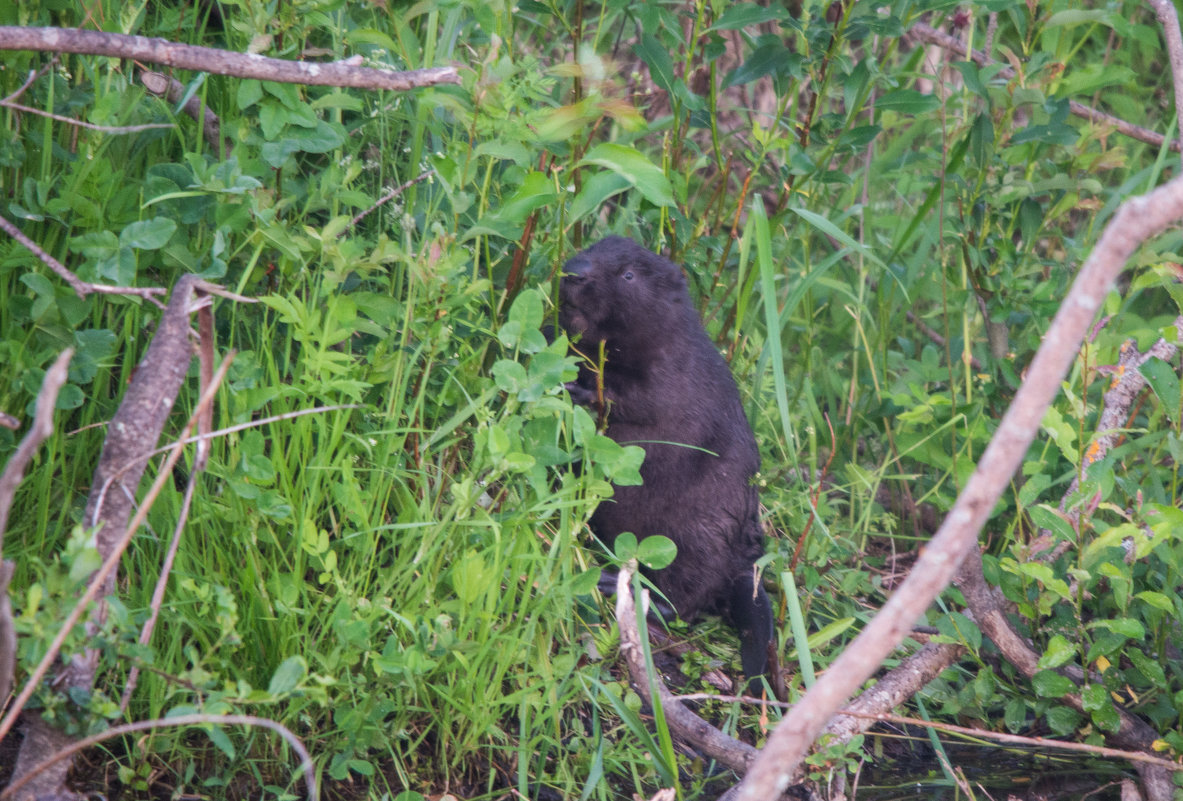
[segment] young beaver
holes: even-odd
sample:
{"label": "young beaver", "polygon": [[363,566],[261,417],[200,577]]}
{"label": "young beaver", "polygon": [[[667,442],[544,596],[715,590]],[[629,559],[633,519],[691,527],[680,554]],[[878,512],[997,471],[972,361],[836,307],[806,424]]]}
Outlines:
{"label": "young beaver", "polygon": [[[589,522],[597,536],[611,545],[619,533],[630,530],[638,537],[665,534],[678,546],[674,563],[648,576],[687,621],[702,613],[722,614],[740,634],[743,671],[750,678],[765,674],[773,621],[770,603],[752,568],[763,551],[757,492],[751,481],[759,466],[758,449],[729,367],[708,337],[691,302],[681,270],[671,262],[622,237],[608,237],[567,261],[560,284],[559,322],[571,337],[579,336],[578,349],[594,358],[604,342],[603,392],[607,406],[607,435],[621,444],[637,444],[645,448],[641,486],[615,486],[614,497],[601,503]],[[586,364],[569,388],[574,401],[593,408],[597,403],[596,376]]]}

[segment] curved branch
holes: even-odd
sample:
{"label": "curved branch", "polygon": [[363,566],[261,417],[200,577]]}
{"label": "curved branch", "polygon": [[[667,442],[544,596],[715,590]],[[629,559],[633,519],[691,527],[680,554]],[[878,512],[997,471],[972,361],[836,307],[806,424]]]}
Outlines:
{"label": "curved branch", "polygon": [[1183,217],[1183,179],[1178,178],[1152,192],[1124,202],[1106,228],[1053,321],[1019,391],[960,497],[900,588],[771,735],[740,788],[740,798],[746,801],[775,798],[782,792],[813,741],[845,700],[872,674],[954,576],[961,561],[976,544],[976,538],[1035,437],[1044,414],[1057,392],[1109,287],[1137,246]]}

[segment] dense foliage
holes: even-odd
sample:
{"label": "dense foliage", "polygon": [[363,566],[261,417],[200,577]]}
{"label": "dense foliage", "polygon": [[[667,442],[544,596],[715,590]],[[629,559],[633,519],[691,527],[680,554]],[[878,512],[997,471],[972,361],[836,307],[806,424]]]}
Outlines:
{"label": "dense foliage", "polygon": [[[223,427],[326,403],[356,407],[265,424],[218,439],[190,518],[151,647],[135,645],[181,500],[176,489],[157,502],[126,563],[103,646],[103,680],[88,699],[40,692],[37,705],[74,730],[198,709],[271,715],[304,737],[331,792],[346,796],[443,791],[601,798],[678,783],[692,796],[709,773],[653,736],[614,660],[615,628],[594,587],[605,554],[582,525],[609,484],[637,475],[638,451],[611,443],[561,389],[574,373],[564,338],[546,341],[558,266],[577,248],[607,233],[627,234],[684,264],[709,330],[730,359],[763,451],[762,492],[771,534],[764,575],[780,588],[782,653],[823,667],[874,611],[955,495],[993,432],[1075,271],[1120,200],[1161,183],[1178,156],[1070,115],[1070,101],[1101,108],[1144,128],[1173,134],[1173,96],[1157,23],[1140,4],[881,2],[521,2],[370,3],[318,0],[66,4],[34,0],[0,7],[0,24],[96,28],[310,61],[355,56],[396,69],[457,63],[463,83],[398,94],[176,74],[219,118],[233,151],[224,157],[192,120],[143,90],[130,61],[24,52],[0,53],[0,96],[43,69],[16,102],[96,126],[171,125],[121,134],[5,107],[0,142],[0,213],[86,281],[166,286],[192,271],[260,303],[216,302],[219,346],[237,351],[216,414]],[[928,687],[922,706],[934,718],[1098,741],[1122,704],[1149,721],[1175,752],[1182,750],[1180,477],[1182,397],[1173,364],[1144,367],[1152,388],[1130,413],[1121,445],[1094,461],[1089,452],[1109,371],[1126,339],[1146,349],[1179,315],[1178,234],[1142,249],[1080,358],[1009,496],[984,534],[988,578],[1003,590],[1048,668],[1032,686],[982,642],[950,591],[929,622],[971,646],[971,656]],[[134,298],[76,295],[25,247],[0,239],[0,410],[26,417],[48,364],[68,344],[77,348],[53,436],[22,486],[3,545],[18,567],[12,593],[19,617],[22,671],[37,659],[95,560],[80,516],[104,434],[159,312]],[[287,758],[262,731],[163,732],[111,748],[123,785],[219,795],[286,797],[297,791]],[[710,666],[736,673],[735,639],[711,622],[677,629],[700,647],[682,662],[692,688]],[[983,67],[906,35],[920,22],[958,32],[996,61]],[[1056,702],[1074,684],[1054,667],[1092,669],[1091,718]],[[812,639],[793,644],[784,610],[793,586]],[[718,714],[758,741],[762,723],[748,709]],[[125,713],[117,700],[131,665],[146,669]],[[13,451],[19,434],[0,428],[0,459]],[[196,399],[195,379],[181,398],[178,427]],[[381,206],[378,198],[427,172]]]}

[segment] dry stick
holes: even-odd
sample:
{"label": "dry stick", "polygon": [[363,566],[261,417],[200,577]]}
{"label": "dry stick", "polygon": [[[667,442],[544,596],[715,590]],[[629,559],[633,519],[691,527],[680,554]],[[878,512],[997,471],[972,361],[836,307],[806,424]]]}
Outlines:
{"label": "dry stick", "polygon": [[358,214],[352,219],[347,227],[338,236],[344,235],[347,231],[355,226],[365,217],[387,202],[400,195],[409,188],[414,185],[423,181],[433,174],[435,170],[427,170],[416,177],[389,191],[371,206]]}
{"label": "dry stick", "polygon": [[[1144,353],[1138,352],[1136,340],[1129,339],[1121,346],[1116,372],[1102,399],[1102,410],[1096,425],[1097,435],[1092,439],[1084,456],[1084,469],[1104,458],[1112,448],[1116,446],[1125,435],[1126,420],[1135,401],[1148,383],[1139,368],[1153,358],[1169,362],[1178,351],[1177,345],[1160,338]],[[1064,493],[1060,506],[1074,526],[1078,524],[1081,513],[1079,507],[1066,512],[1067,501],[1079,489],[1082,470],[1075,475]],[[1176,339],[1183,337],[1183,316],[1179,316],[1173,323],[1176,333]],[[1043,528],[1039,534],[1050,536],[1050,532]]]}
{"label": "dry stick", "polygon": [[741,773],[745,771],[757,754],[753,747],[728,736],[692,712],[673,695],[668,690],[660,680],[655,681],[659,699],[650,698],[649,679],[643,658],[636,620],[636,612],[630,584],[636,568],[634,564],[622,566],[617,577],[617,594],[615,610],[620,636],[620,651],[624,657],[634,685],[643,697],[653,705],[660,703],[671,731],[676,731],[680,738],[706,755]]}
{"label": "dry stick", "polygon": [[0,799],[8,799],[28,781],[43,770],[72,755],[103,741],[138,731],[174,726],[188,726],[209,724],[220,725],[238,725],[259,726],[277,732],[300,757],[301,766],[308,789],[308,801],[317,801],[318,795],[314,766],[310,755],[300,739],[280,723],[268,719],[250,715],[230,715],[190,714],[119,725],[73,743],[36,766],[27,774],[0,791]]}
{"label": "dry stick", "polygon": [[25,113],[33,114],[64,123],[93,130],[112,135],[121,135],[135,133],[152,129],[166,129],[174,127],[172,123],[149,123],[125,126],[106,126],[52,113],[6,100],[0,102],[1,106]]}
{"label": "dry stick", "polygon": [[[1177,152],[1183,152],[1183,147],[1178,139],[1168,142],[1164,136],[1155,132],[1128,122],[1112,115],[1084,105],[1076,101],[1069,101],[1069,109],[1072,114],[1095,123],[1110,125],[1122,134],[1160,148],[1165,145]],[[918,40],[935,44],[950,49],[962,57],[970,59],[980,65],[994,63],[987,55],[975,50],[968,53],[965,44],[955,37],[921,23],[914,26],[909,32]],[[1015,77],[1015,71],[1009,67],[999,67],[998,74],[1008,80]]]}
{"label": "dry stick", "polygon": [[75,275],[56,259],[23,234],[18,228],[5,218],[0,217],[0,228],[28,249],[52,270],[65,280],[80,298],[84,298],[91,293],[136,295],[144,298],[163,308],[165,307],[152,296],[165,294],[165,290],[161,288],[120,287],[84,282]]}
{"label": "dry stick", "polygon": [[454,66],[405,71],[396,71],[361,67],[349,62],[318,63],[298,62],[172,42],[162,39],[85,30],[39,27],[0,26],[0,50],[28,50],[100,55],[165,65],[176,68],[279,82],[402,91],[445,83],[459,84],[459,76]]}
{"label": "dry stick", "polygon": [[1019,391],[961,495],[897,592],[778,726],[740,787],[739,798],[748,801],[778,798],[810,745],[843,703],[872,674],[953,577],[962,559],[976,545],[976,538],[1037,433],[1043,415],[1054,398],[1109,287],[1137,246],[1183,217],[1183,179],[1178,178],[1146,195],[1135,197],[1122,204],[1083,267],[1051,325]]}
{"label": "dry stick", "polygon": [[[53,414],[58,394],[67,379],[69,363],[74,351],[68,347],[57,358],[46,374],[37,397],[33,424],[8,462],[0,478],[0,558],[3,553],[3,541],[8,517],[16,489],[22,479],[24,471],[37,449],[53,433]],[[13,563],[0,560],[0,705],[8,698],[13,682],[17,644],[12,610],[8,595],[8,587],[13,571]]]}
{"label": "dry stick", "polygon": [[[185,443],[183,439],[173,445],[147,495],[108,557],[92,577],[87,588],[48,647],[44,656],[32,673],[0,724],[0,741],[2,741],[14,724],[17,717],[56,659],[66,638],[115,569],[133,536],[145,519],[154,499],[165,483],[171,479],[172,471],[181,455]],[[211,403],[229,364],[228,359],[220,366],[213,383],[201,397],[193,413],[182,429],[182,438],[193,428],[205,405]]]}
{"label": "dry stick", "polygon": [[1181,37],[1177,13],[1172,0],[1147,0],[1148,4],[1152,7],[1163,30],[1173,77],[1177,124],[1177,136],[1183,136],[1183,109],[1179,102],[1183,95],[1183,37]]}
{"label": "dry stick", "polygon": [[[166,555],[150,603],[150,616],[144,624],[138,641],[141,646],[147,646],[155,627],[179,546],[181,535],[186,525],[199,475],[204,471],[203,459],[195,458],[193,468],[190,472],[183,497],[182,505]],[[120,702],[120,712],[126,712],[132,694],[138,682],[139,667],[137,663],[130,668]],[[208,436],[204,431],[197,448],[208,450]]]}
{"label": "dry stick", "polygon": [[[194,94],[187,99],[180,110],[201,124],[205,141],[213,147],[215,152],[224,159],[229,159],[233,151],[231,139],[227,137],[223,139],[220,132],[220,121],[217,115],[207,107],[200,96]],[[186,87],[180,81],[158,72],[147,70],[141,70],[139,76],[141,82],[149,93],[175,104],[185,95]]]}
{"label": "dry stick", "polygon": [[69,362],[74,352],[72,348],[67,348],[57,358],[44,377],[42,387],[37,396],[34,419],[29,431],[8,461],[4,471],[0,476],[0,555],[3,551],[2,545],[11,504],[17,487],[22,479],[24,471],[40,444],[53,433],[53,416],[57,395],[67,379]]}
{"label": "dry stick", "polygon": [[[870,716],[895,708],[911,697],[963,654],[965,649],[960,645],[930,643],[905,659],[847,707],[851,715],[837,718],[826,728],[836,742],[847,742],[855,735],[870,728],[875,722]],[[753,748],[726,735],[685,707],[683,702],[705,698],[787,708],[789,704],[745,696],[721,696],[713,694],[672,695],[658,676],[654,683],[672,735],[696,748],[706,756],[721,762],[742,775],[756,755]],[[625,658],[633,683],[646,701],[653,705],[647,671],[643,660],[630,581],[635,569],[625,566],[618,577],[616,613],[621,641],[621,653]],[[805,780],[804,771],[798,769],[791,780],[794,784]]]}
{"label": "dry stick", "polygon": [[1083,743],[1062,741],[1039,737],[1031,737],[936,722],[897,715],[878,713],[861,713],[847,709],[843,709],[843,714],[872,720],[920,727],[1013,745],[1030,746],[1042,749],[1054,749],[1085,753],[1097,756],[1150,764],[1174,771],[1183,771],[1183,765],[1143,752],[1117,749]]}

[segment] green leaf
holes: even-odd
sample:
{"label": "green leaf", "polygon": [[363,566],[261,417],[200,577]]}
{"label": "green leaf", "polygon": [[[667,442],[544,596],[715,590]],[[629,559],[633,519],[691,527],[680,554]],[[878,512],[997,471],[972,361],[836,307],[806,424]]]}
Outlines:
{"label": "green leaf", "polygon": [[1059,667],[1073,660],[1077,654],[1076,647],[1061,635],[1057,634],[1052,637],[1037,664],[1040,669],[1049,669]]}
{"label": "green leaf", "polygon": [[1130,618],[1118,618],[1109,620],[1094,620],[1088,624],[1090,628],[1098,628],[1108,630],[1121,635],[1128,639],[1139,640],[1145,638],[1145,629],[1142,623],[1136,619]]}
{"label": "green leaf", "polygon": [[120,244],[127,247],[145,250],[155,250],[164,246],[177,229],[177,223],[171,219],[164,217],[156,217],[150,220],[133,222],[124,228],[119,237]]}
{"label": "green leaf", "polygon": [[728,5],[715,23],[709,30],[713,31],[724,30],[736,30],[769,22],[779,22],[800,29],[800,24],[792,18],[784,7],[776,4],[766,7],[752,2],[739,2]]}
{"label": "green leaf", "polygon": [[576,221],[596,212],[605,201],[629,188],[632,184],[625,176],[613,171],[601,171],[592,175],[584,181],[582,188],[570,207],[570,217],[572,221]]}
{"label": "green leaf", "polygon": [[1007,729],[1012,733],[1016,733],[1027,728],[1027,705],[1025,700],[1021,697],[1011,697],[1004,707],[1004,723]]}
{"label": "green leaf", "polygon": [[797,76],[801,71],[802,57],[780,42],[766,44],[757,48],[746,61],[727,75],[723,83],[724,88],[746,84],[772,74]]}
{"label": "green leaf", "polygon": [[1136,647],[1130,647],[1124,651],[1139,673],[1143,675],[1151,685],[1160,690],[1165,690],[1169,689],[1163,666],[1155,660],[1151,659]]}
{"label": "green leaf", "polygon": [[1074,733],[1080,724],[1081,716],[1076,710],[1065,706],[1055,706],[1048,709],[1045,715],[1049,725],[1056,734],[1064,736]]}
{"label": "green leaf", "polygon": [[1165,412],[1177,426],[1181,407],[1181,394],[1179,378],[1173,367],[1162,360],[1157,358],[1150,358],[1138,368],[1140,372],[1162,404]]}
{"label": "green leaf", "polygon": [[677,555],[677,548],[672,540],[662,535],[652,535],[642,539],[637,548],[636,555],[639,562],[647,567],[657,570],[671,565]]}
{"label": "green leaf", "polygon": [[940,105],[940,101],[935,95],[922,93],[912,89],[898,89],[886,93],[875,101],[875,107],[877,111],[893,111],[903,114],[922,115],[936,110]]}
{"label": "green leaf", "polygon": [[971,650],[975,651],[980,647],[982,638],[981,631],[975,623],[962,613],[956,612],[951,612],[937,619],[936,624],[938,631],[952,643],[965,643]]}
{"label": "green leaf", "polygon": [[635,535],[631,532],[626,531],[618,534],[613,544],[613,550],[617,559],[623,562],[636,557],[637,550],[637,541]]}
{"label": "green leaf", "polygon": [[1075,686],[1071,680],[1064,676],[1051,670],[1040,670],[1032,677],[1032,685],[1037,695],[1046,698],[1058,698],[1075,690]]}
{"label": "green leaf", "polygon": [[1151,606],[1167,613],[1173,613],[1174,607],[1170,597],[1162,593],[1155,591],[1147,590],[1136,593],[1134,597]]}
{"label": "green leaf", "polygon": [[679,81],[675,74],[673,62],[668,48],[662,45],[656,37],[648,33],[643,33],[639,42],[634,48],[634,52],[644,61],[649,68],[651,78],[656,85],[667,92],[673,92],[675,83]]}
{"label": "green leaf", "polygon": [[268,689],[268,693],[273,696],[284,695],[296,689],[307,673],[307,664],[302,656],[293,656],[287,658],[279,665],[271,678]]}
{"label": "green leaf", "polygon": [[69,580],[78,585],[98,570],[103,561],[97,549],[93,544],[80,549],[74,556],[69,568]]}
{"label": "green leaf", "polygon": [[580,162],[580,165],[591,164],[607,168],[623,177],[633,186],[650,202],[658,206],[675,206],[671,185],[661,169],[633,147],[610,142],[600,144],[592,148]]}

